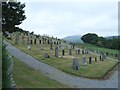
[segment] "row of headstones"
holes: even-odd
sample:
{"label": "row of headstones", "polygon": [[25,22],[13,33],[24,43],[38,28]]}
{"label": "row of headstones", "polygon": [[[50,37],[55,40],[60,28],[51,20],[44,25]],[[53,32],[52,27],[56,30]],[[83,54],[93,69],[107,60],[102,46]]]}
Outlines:
{"label": "row of headstones", "polygon": [[[55,57],[59,57],[59,49],[57,45],[55,48]],[[76,55],[79,55],[80,54],[80,50],[79,47],[76,51]],[[62,51],[62,56],[65,56],[65,50],[63,46]],[[88,51],[87,51],[83,49],[82,50],[82,54],[88,54]],[[69,55],[72,55],[72,48],[69,48]],[[45,53],[45,58],[49,58],[50,56],[49,57],[48,53]]]}
{"label": "row of headstones", "polygon": [[[47,39],[43,37],[41,38],[43,39],[39,39],[39,44],[47,44],[45,43],[50,44],[50,48],[52,51],[53,47],[52,49],[53,44],[56,45],[57,44],[58,45],[62,43],[57,41],[50,39],[52,40]],[[31,38],[29,37],[31,36],[29,32],[28,33],[27,37],[28,35],[28,47],[30,50],[30,44],[33,44],[33,37],[34,39],[34,44],[36,44],[37,40],[38,39],[34,38],[34,32]],[[16,32],[15,44],[18,44],[19,40],[19,38],[20,32]],[[105,53],[108,57],[108,55],[115,56],[115,57],[120,58],[120,55],[118,54],[111,54],[107,52]],[[88,50],[93,51],[97,53],[101,54],[104,53],[97,50],[90,49]],[[6,32],[8,36],[8,38],[12,38],[12,34],[11,34],[8,32]],[[22,42],[24,45],[25,41],[25,38],[23,34],[22,38]],[[87,53],[89,52],[85,50],[81,52],[83,53],[81,54],[85,53]],[[41,45],[41,49],[45,48],[43,47],[45,46]],[[79,50],[75,50],[77,51],[75,52],[79,54]],[[72,49],[74,49],[73,46]],[[63,52],[64,53],[64,49]],[[39,37],[40,37],[40,36],[39,35]],[[71,51],[71,50],[70,49],[70,51]],[[63,54],[63,55],[64,55],[65,54]]]}
{"label": "row of headstones", "polygon": [[120,54],[118,53],[115,54],[107,52],[103,52],[98,50],[90,49],[89,47],[89,50],[98,54],[105,54],[107,56],[112,56],[118,58],[120,58]]}
{"label": "row of headstones", "polygon": [[[79,58],[74,58],[73,61],[73,65],[72,66],[75,70],[79,70],[80,69],[80,65],[78,59]],[[104,61],[106,57],[104,55],[100,55],[99,57],[100,61]],[[82,65],[86,65],[86,60],[85,56],[83,56],[82,61]],[[90,55],[88,62],[89,60],[89,64],[92,64],[92,57]],[[94,58],[95,62],[97,62],[97,57]]]}
{"label": "row of headstones", "polygon": [[[51,43],[56,45],[57,43],[57,45],[62,43],[58,41],[61,41],[59,40],[53,40],[52,38],[50,39],[46,37],[43,37],[42,35],[42,37],[38,39],[39,40],[39,44],[50,44]],[[33,44],[33,40],[35,45],[37,43],[37,38],[35,37],[34,39],[34,34],[32,37],[28,31],[28,42],[29,46],[31,44]],[[16,32],[16,35],[15,44],[18,44],[19,38],[19,32]],[[23,45],[25,41],[25,36],[23,34],[22,36],[22,41]],[[39,35],[39,37],[40,37],[40,36]]]}

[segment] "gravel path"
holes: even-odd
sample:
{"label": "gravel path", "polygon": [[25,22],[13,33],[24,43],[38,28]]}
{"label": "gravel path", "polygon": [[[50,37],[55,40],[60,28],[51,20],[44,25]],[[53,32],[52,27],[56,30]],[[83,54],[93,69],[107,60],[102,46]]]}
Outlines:
{"label": "gravel path", "polygon": [[118,71],[115,71],[114,73],[109,79],[105,80],[94,80],[82,77],[74,76],[75,75],[66,74],[66,73],[59,70],[51,66],[37,60],[21,51],[15,47],[10,44],[6,42],[5,42],[8,46],[7,45],[7,50],[14,56],[21,61],[25,63],[31,67],[35,69],[40,71],[40,72],[44,74],[50,78],[55,80],[63,84],[68,86],[69,87],[85,88],[118,88]]}

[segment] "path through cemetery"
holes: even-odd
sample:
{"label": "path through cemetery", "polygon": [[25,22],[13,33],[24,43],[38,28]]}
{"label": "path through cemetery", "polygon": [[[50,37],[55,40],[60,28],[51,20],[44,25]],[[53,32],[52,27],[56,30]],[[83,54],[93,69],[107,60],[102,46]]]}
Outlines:
{"label": "path through cemetery", "polygon": [[114,73],[109,79],[105,80],[94,80],[82,77],[78,77],[73,75],[67,74],[66,73],[59,70],[53,67],[41,62],[26,54],[10,44],[6,42],[8,51],[14,56],[21,61],[25,63],[29,66],[35,69],[40,71],[41,72],[45,75],[52,79],[53,79],[63,84],[69,86],[67,87],[72,87],[87,88],[117,88],[118,86],[118,71],[115,71]]}

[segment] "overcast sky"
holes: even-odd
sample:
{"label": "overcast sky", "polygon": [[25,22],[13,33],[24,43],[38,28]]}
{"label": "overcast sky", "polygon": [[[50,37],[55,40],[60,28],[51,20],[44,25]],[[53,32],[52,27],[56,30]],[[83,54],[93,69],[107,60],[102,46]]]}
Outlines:
{"label": "overcast sky", "polygon": [[51,36],[62,38],[67,36],[76,35],[83,35],[87,33],[95,33],[99,35],[100,36],[105,36],[118,35],[118,1],[116,0],[60,0],[30,0],[20,0],[21,2],[26,4],[26,7],[24,8],[27,19],[23,21],[23,23],[18,27],[20,27],[24,30],[31,31],[29,32],[34,31],[35,34],[39,34],[44,35],[42,34],[47,34]]}

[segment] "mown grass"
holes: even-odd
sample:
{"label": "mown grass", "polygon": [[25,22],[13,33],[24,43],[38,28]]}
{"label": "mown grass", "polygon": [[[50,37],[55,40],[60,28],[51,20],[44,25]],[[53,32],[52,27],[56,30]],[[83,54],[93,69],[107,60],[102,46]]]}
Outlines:
{"label": "mown grass", "polygon": [[14,64],[13,77],[16,84],[17,88],[66,88],[67,86],[61,84],[51,79],[50,79],[46,76],[45,76],[41,73],[40,72],[40,71],[35,70],[24,63],[18,60],[14,57],[13,56]]}
{"label": "mown grass", "polygon": [[[21,36],[20,39],[19,44],[14,44],[15,39],[13,37],[13,40],[8,40],[8,42],[9,42],[24,52],[41,61],[48,64],[61,70],[65,72],[79,76],[83,76],[91,78],[100,78],[104,76],[106,72],[110,69],[117,63],[116,61],[108,60],[106,59],[105,61],[101,62],[99,59],[99,57],[91,54],[87,54],[85,55],[87,60],[87,65],[85,66],[82,65],[82,56],[83,56],[82,54],[78,55],[75,54],[75,50],[74,48],[72,56],[67,53],[69,53],[68,48],[69,47],[65,47],[65,56],[62,56],[62,53],[60,49],[59,52],[59,56],[61,57],[57,58],[54,55],[55,50],[50,50],[50,45],[44,45],[44,50],[41,50],[40,48],[40,44],[38,44],[38,41],[36,45],[34,44],[31,45],[31,50],[28,50],[27,47],[27,37],[26,40],[26,44],[23,45],[22,43]],[[80,69],[78,70],[74,70],[72,67],[73,59],[74,57],[78,57],[80,65]],[[91,56],[92,58],[97,57],[98,61],[99,62],[95,62],[93,58],[92,63],[93,64],[88,64],[88,57]],[[44,58],[44,54],[47,53],[50,55],[50,58]]]}

